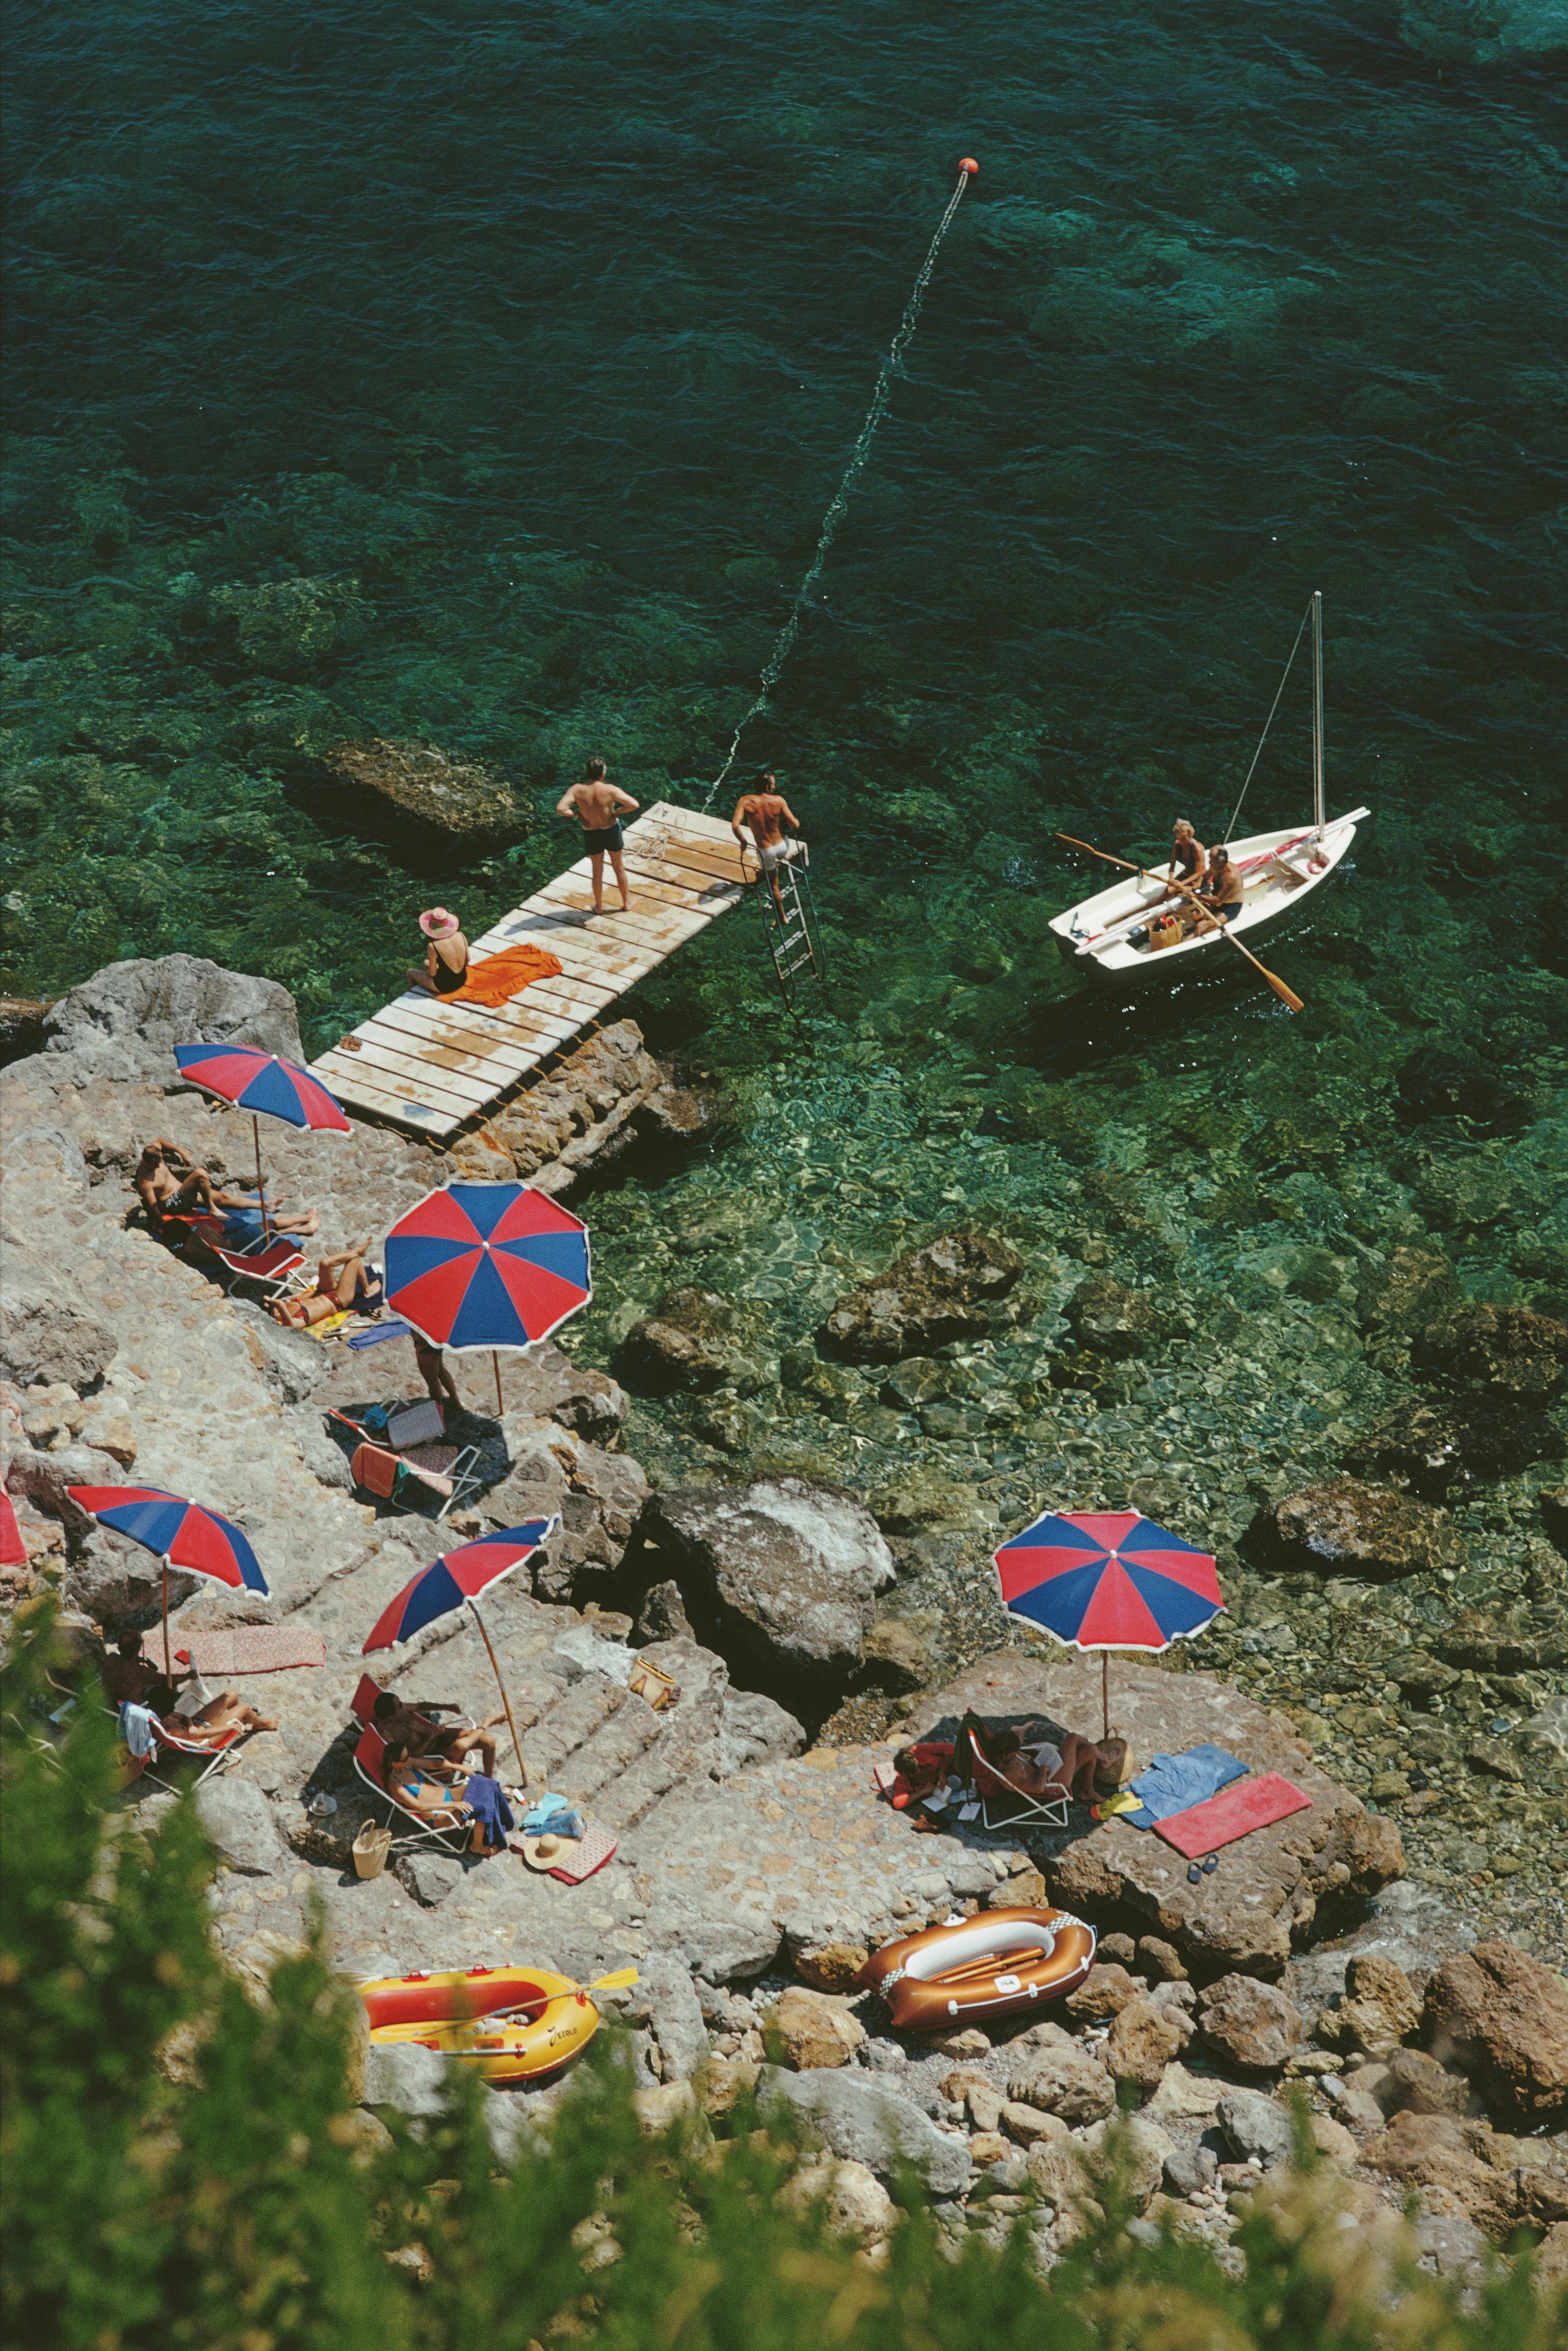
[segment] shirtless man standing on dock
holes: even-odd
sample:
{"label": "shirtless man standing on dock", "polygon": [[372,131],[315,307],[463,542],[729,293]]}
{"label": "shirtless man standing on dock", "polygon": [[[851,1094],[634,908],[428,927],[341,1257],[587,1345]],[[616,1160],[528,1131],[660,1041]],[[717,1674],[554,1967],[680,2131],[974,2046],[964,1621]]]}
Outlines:
{"label": "shirtless man standing on dock", "polygon": [[763,874],[768,879],[777,905],[783,910],[776,871],[780,863],[794,856],[798,843],[784,839],[782,825],[786,822],[798,833],[800,823],[778,789],[772,771],[761,771],[752,790],[738,800],[731,822],[731,829],[744,851],[746,844],[741,827],[743,817],[752,834]]}
{"label": "shirtless man standing on dock", "polygon": [[623,840],[619,812],[634,812],[641,803],[607,780],[605,760],[596,758],[588,759],[584,778],[569,789],[556,807],[558,815],[579,818],[583,827],[584,845],[590,856],[593,913],[603,914],[603,862],[607,853],[621,893],[622,911],[631,911],[632,904],[622,861]]}

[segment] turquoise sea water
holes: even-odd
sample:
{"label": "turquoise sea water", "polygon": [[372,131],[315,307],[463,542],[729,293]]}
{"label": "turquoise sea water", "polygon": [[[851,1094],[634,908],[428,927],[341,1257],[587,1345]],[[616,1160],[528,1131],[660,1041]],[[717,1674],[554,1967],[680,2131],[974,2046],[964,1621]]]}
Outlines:
{"label": "turquoise sea water", "polygon": [[[789,604],[962,152],[983,166],[941,252],[922,325],[777,695],[741,756],[773,762],[810,831],[836,984],[797,1034],[779,1023],[748,915],[684,953],[633,1006],[653,1042],[729,1088],[727,1148],[601,1196],[601,1305],[583,1341],[602,1353],[683,1268],[768,1307],[779,1345],[805,1335],[826,1293],[906,1241],[977,1213],[1051,1248],[1072,1235],[1268,1309],[1306,1248],[1323,1292],[1397,1228],[1437,1238],[1482,1296],[1568,1301],[1568,1231],[1550,1170],[1564,1029],[1563,499],[1566,14],[1560,0],[1100,6],[606,5],[189,8],[147,0],[115,10],[16,9],[9,83],[6,989],[52,994],[112,956],[186,948],[285,978],[318,1046],[392,992],[418,908],[439,889],[477,930],[566,856],[549,803],[588,750],[640,797],[703,798]],[[1309,1004],[1297,1022],[1244,987],[1137,1012],[1086,1004],[1046,942],[1046,917],[1092,884],[1053,841],[1058,827],[1148,855],[1184,811],[1212,839],[1224,821],[1309,590],[1327,599],[1330,804],[1374,806],[1354,862],[1280,964]],[[415,736],[490,764],[538,808],[529,839],[486,857],[437,850],[343,792],[321,755],[361,735]],[[1395,1080],[1420,1047],[1468,1055],[1522,1106],[1514,1124],[1409,1118]],[[1308,804],[1306,678],[1299,667],[1247,806],[1249,823],[1293,820]],[[874,1474],[886,1423],[821,1429],[841,1468]],[[643,1437],[701,1459],[719,1438],[664,1405]],[[766,1440],[743,1399],[722,1439],[742,1459]]]}

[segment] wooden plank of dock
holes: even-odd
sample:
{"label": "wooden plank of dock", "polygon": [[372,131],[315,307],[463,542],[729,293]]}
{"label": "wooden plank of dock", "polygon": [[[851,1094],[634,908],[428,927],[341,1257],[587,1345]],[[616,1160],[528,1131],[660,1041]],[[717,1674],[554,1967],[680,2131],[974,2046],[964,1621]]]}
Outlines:
{"label": "wooden plank of dock", "polygon": [[[559,976],[534,983],[497,1008],[460,1004],[411,988],[360,1024],[348,1042],[324,1051],[309,1066],[345,1107],[444,1140],[487,1115],[533,1071],[604,1015],[616,1000],[738,901],[746,876],[743,857],[725,820],[661,801],[624,828],[625,863],[634,899],[632,911],[592,915],[590,861],[584,856],[471,944],[471,964],[527,941],[549,949],[562,963]],[[618,894],[606,864],[606,908],[618,908]]]}

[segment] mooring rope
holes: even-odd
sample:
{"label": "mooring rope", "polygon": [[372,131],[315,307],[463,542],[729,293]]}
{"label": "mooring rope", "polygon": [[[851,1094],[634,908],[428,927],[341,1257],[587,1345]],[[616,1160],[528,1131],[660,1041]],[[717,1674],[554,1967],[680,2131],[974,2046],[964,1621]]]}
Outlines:
{"label": "mooring rope", "polygon": [[710,809],[715,797],[734,766],[742,735],[750,722],[767,707],[769,696],[794,644],[811,590],[822,570],[854,482],[865,465],[874,435],[890,402],[892,379],[916,329],[925,294],[942,243],[977,165],[966,157],[955,188],[930,244],[897,329],[882,363],[871,403],[840,482],[824,516],[813,559],[800,586],[768,661],[761,674],[758,693],[737,723],[724,764],[709,788],[704,806]]}

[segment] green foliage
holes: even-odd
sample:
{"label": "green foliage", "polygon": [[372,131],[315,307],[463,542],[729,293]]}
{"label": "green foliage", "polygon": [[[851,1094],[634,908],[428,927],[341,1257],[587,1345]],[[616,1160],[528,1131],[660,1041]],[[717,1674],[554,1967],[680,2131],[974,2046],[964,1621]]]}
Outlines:
{"label": "green foliage", "polygon": [[787,2131],[737,2108],[722,2140],[695,2116],[658,2137],[639,2128],[622,2050],[606,2038],[552,2129],[527,2126],[510,2170],[497,2166],[484,2116],[492,2094],[459,2077],[444,2113],[418,2130],[395,2115],[387,2132],[354,2106],[355,2002],[319,1948],[280,1959],[264,1992],[226,1977],[210,1951],[203,1895],[213,1861],[187,1802],[143,1835],[115,1801],[113,1726],[101,1710],[78,1703],[57,1738],[47,1722],[61,1666],[47,1603],[18,1620],[0,1687],[0,1772],[9,1828],[0,1969],[4,2010],[4,2248],[0,2311],[8,2341],[74,2351],[514,2351],[578,2340],[611,2351],[1546,2351],[1558,2336],[1524,2261],[1487,2279],[1472,2306],[1414,2267],[1397,2231],[1345,2230],[1340,2195],[1301,2119],[1300,2176],[1260,2189],[1239,2229],[1231,2274],[1192,2238],[1129,2234],[1128,2152],[1115,2138],[1086,2191],[1082,2231],[1046,2280],[1035,2270],[1029,2213],[1008,2233],[956,2231],[909,2178],[886,2252],[869,2260],[832,2230],[818,2180]]}

